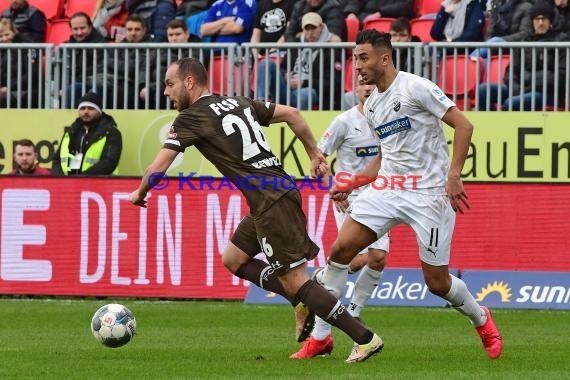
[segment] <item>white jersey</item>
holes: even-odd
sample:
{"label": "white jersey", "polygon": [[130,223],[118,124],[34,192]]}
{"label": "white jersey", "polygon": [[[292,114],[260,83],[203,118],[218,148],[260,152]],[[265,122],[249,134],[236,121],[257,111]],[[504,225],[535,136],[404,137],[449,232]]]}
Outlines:
{"label": "white jersey", "polygon": [[[346,111],[334,118],[319,142],[318,147],[325,155],[329,156],[336,151],[336,156],[335,173],[346,172],[352,174],[356,174],[364,170],[378,153],[378,143],[368,125],[365,117],[355,106]],[[351,198],[355,197],[364,187],[354,190],[351,194]]]}
{"label": "white jersey", "polygon": [[[426,79],[400,70],[395,79],[388,89],[380,94],[376,88],[365,103],[364,111],[369,125],[381,143],[382,161],[379,174],[390,180],[399,176],[421,176],[417,181],[417,190],[434,194],[445,194],[445,187],[449,163],[448,147],[444,135],[441,119],[450,107],[456,105],[434,83]],[[405,180],[405,190],[413,190],[410,180]]]}

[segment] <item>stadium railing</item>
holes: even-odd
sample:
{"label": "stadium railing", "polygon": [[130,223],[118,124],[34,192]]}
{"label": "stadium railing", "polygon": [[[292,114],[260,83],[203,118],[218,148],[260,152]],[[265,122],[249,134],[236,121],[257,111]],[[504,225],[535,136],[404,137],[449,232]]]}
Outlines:
{"label": "stadium railing", "polygon": [[[46,44],[12,44],[0,45],[1,69],[7,83],[0,83],[0,87],[7,86],[9,95],[2,108],[73,108],[71,102],[83,93],[93,88],[101,92],[106,107],[114,109],[172,109],[163,94],[163,76],[169,64],[180,57],[193,56],[206,63],[210,86],[214,92],[224,95],[245,95],[256,98],[256,88],[261,76],[269,76],[269,70],[259,71],[260,59],[254,59],[253,51],[272,49],[271,57],[285,72],[293,70],[294,62],[293,56],[298,56],[307,45],[299,43],[267,44],[164,44],[151,43],[147,44],[64,44],[57,46]],[[531,99],[531,110],[550,111],[568,111],[570,87],[570,43],[471,43],[434,42],[430,43],[394,43],[396,65],[435,82],[464,110],[486,110],[492,107],[488,90],[486,99],[479,100],[482,83],[488,88],[500,78],[513,84],[516,76],[521,90],[517,92],[509,85],[506,106],[497,111],[516,111],[511,100],[513,96],[523,95],[525,85],[530,85],[531,91],[542,95]],[[317,99],[309,99],[313,110],[343,109],[347,105],[338,103],[355,84],[354,68],[347,65],[354,43],[313,43],[310,56],[316,63],[308,68],[308,85],[316,88]],[[318,70],[319,79],[336,72],[338,83],[325,86],[320,79],[318,85],[314,81],[313,70]],[[274,93],[273,101],[296,106],[300,104],[292,104],[291,88],[286,85],[286,97]],[[526,71],[536,73],[550,67],[553,77],[516,75]],[[336,55],[335,63],[325,63],[322,57],[327,52]],[[520,72],[515,73],[512,63],[515,57],[521,62]],[[142,88],[148,89],[144,101],[139,95]],[[19,81],[24,76],[31,77],[34,81]],[[531,61],[525,60],[525,52],[530,52]],[[492,55],[483,56],[482,49],[488,50]],[[38,56],[32,64],[27,57]],[[347,85],[347,77],[352,79],[352,86]],[[133,59],[123,59],[126,53]],[[499,98],[498,103],[504,102],[505,98]]]}

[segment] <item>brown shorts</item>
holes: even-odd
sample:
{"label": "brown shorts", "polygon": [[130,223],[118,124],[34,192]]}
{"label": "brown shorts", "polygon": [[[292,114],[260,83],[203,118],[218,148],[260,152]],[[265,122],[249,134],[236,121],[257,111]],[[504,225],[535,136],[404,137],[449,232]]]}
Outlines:
{"label": "brown shorts", "polygon": [[291,190],[261,215],[255,217],[249,214],[244,217],[238,226],[231,239],[232,243],[252,257],[261,252],[265,254],[266,258],[278,275],[282,275],[290,269],[292,264],[299,263],[305,260],[310,260],[317,256],[320,249],[309,237],[306,230],[306,218],[302,208],[302,201],[299,191]]}

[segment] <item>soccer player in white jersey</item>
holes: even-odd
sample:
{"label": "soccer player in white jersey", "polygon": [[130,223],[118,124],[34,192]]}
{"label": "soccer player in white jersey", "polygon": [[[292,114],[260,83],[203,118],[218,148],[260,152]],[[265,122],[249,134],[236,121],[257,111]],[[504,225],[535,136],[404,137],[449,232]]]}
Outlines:
{"label": "soccer player in white jersey", "polygon": [[[457,212],[462,213],[470,206],[460,175],[468,152],[473,126],[459,109],[433,82],[409,73],[396,70],[393,63],[390,35],[376,30],[363,30],[357,35],[354,66],[365,82],[378,86],[365,103],[364,112],[370,127],[378,138],[382,157],[378,157],[376,167],[370,166],[362,173],[375,181],[356,198],[332,248],[323,276],[323,281],[327,288],[338,296],[346,284],[348,265],[356,254],[398,224],[405,223],[414,229],[418,243],[420,259],[425,281],[430,291],[446,300],[450,305],[467,317],[476,328],[488,356],[492,359],[498,358],[502,350],[502,339],[488,309],[478,304],[462,280],[449,274],[450,246]],[[450,160],[441,120],[454,129],[453,154]],[[337,185],[330,190],[333,199],[343,200],[350,191]],[[361,356],[369,354],[366,347],[361,345],[352,351],[347,361],[356,361]]]}
{"label": "soccer player in white jersey", "polygon": [[[336,173],[347,178],[352,174],[362,172],[373,160],[378,154],[378,145],[372,132],[368,126],[363,111],[364,103],[376,86],[367,84],[360,77],[354,93],[359,101],[357,105],[335,117],[323,135],[318,146],[325,157],[331,155],[336,151]],[[389,250],[389,237],[387,233],[373,243],[352,260],[350,267],[351,271],[361,270],[355,284],[348,311],[352,316],[359,317],[362,308],[367,302],[380,279],[385,265],[386,255]],[[331,325],[317,316],[315,326],[309,339],[305,341],[301,349],[289,357],[296,359],[307,359],[317,356],[331,353],[334,345],[331,333]],[[338,230],[347,216],[346,208],[366,186],[363,186],[351,192],[346,201],[334,202],[333,210]],[[312,276],[319,281],[321,272],[316,269]]]}

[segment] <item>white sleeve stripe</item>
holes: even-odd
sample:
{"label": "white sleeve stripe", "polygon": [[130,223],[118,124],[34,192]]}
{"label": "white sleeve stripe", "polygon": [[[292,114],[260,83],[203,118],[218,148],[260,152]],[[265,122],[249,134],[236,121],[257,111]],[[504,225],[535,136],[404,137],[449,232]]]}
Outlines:
{"label": "white sleeve stripe", "polygon": [[178,140],[168,139],[163,143],[166,144],[170,144],[174,145],[181,146],[180,142]]}

